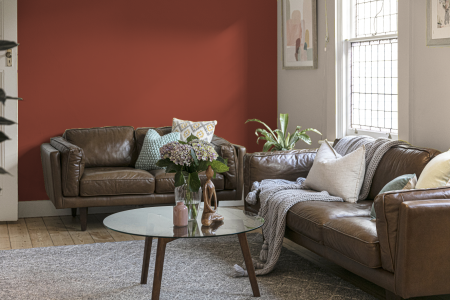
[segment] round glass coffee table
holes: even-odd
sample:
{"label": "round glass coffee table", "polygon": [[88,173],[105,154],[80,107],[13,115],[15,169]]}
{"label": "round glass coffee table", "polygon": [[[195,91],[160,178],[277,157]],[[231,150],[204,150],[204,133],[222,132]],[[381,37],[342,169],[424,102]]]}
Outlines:
{"label": "round glass coffee table", "polygon": [[173,206],[164,206],[162,207],[153,207],[129,210],[113,214],[104,219],[104,225],[113,230],[127,234],[145,236],[145,244],[141,277],[141,284],[147,284],[147,281],[152,241],[154,237],[158,239],[152,294],[152,300],[159,299],[166,244],[174,240],[181,238],[211,238],[230,235],[238,235],[238,237],[248,273],[254,297],[259,297],[260,295],[252,260],[247,240],[246,233],[261,227],[264,223],[264,219],[256,215],[237,209],[219,207],[216,211],[224,217],[224,221],[214,223],[209,227],[201,226],[201,218],[202,210],[200,210],[197,219],[189,222],[188,226],[184,227],[173,227]]}

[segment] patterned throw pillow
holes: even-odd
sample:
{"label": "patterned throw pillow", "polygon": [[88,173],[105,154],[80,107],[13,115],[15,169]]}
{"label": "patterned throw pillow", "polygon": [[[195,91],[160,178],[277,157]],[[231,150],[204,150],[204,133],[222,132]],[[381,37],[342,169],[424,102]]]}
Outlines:
{"label": "patterned throw pillow", "polygon": [[156,162],[160,159],[160,148],[170,142],[177,141],[180,139],[180,132],[174,132],[161,136],[153,129],[149,129],[144,139],[143,145],[135,166],[136,169],[149,170],[160,169],[164,169],[164,168],[156,166]]}
{"label": "patterned throw pillow", "polygon": [[181,141],[187,141],[187,139],[191,134],[195,136],[199,139],[204,141],[211,142],[214,134],[215,126],[217,125],[217,121],[206,121],[194,122],[177,119],[173,118],[172,128],[172,132],[178,132],[182,135],[180,136]]}

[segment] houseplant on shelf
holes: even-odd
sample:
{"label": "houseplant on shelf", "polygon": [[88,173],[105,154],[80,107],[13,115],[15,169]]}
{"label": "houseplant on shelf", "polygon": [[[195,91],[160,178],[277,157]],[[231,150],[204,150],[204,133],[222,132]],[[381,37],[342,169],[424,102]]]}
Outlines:
{"label": "houseplant on shelf", "polygon": [[188,208],[189,220],[196,219],[201,198],[201,182],[199,176],[199,172],[205,171],[210,165],[214,171],[214,179],[217,173],[228,172],[227,160],[219,156],[215,150],[213,145],[199,139],[192,134],[185,142],[181,141],[171,142],[160,148],[161,158],[157,163],[158,167],[166,167],[166,173],[175,173],[175,202],[183,200]]}
{"label": "houseplant on shelf", "polygon": [[293,134],[288,133],[287,130],[289,119],[288,114],[280,114],[280,123],[281,129],[272,130],[268,125],[261,121],[257,119],[249,119],[244,123],[253,122],[257,122],[263,124],[268,130],[258,128],[255,132],[257,138],[257,144],[259,144],[259,140],[264,140],[266,141],[263,147],[263,152],[273,151],[277,151],[290,150],[294,149],[295,145],[300,139],[309,145],[311,145],[311,139],[306,132],[310,131],[315,132],[322,135],[317,129],[309,128],[301,131],[301,126],[298,126]]}

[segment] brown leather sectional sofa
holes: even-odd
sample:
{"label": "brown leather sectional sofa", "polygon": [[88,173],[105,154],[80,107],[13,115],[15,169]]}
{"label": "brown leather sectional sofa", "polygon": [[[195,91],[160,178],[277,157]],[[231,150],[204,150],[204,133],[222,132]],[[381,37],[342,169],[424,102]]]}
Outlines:
{"label": "brown leather sectional sofa", "polygon": [[[109,127],[82,129],[70,129],[65,131],[62,137],[55,137],[50,139],[50,143],[41,144],[41,157],[43,168],[46,192],[57,209],[72,208],[72,214],[76,215],[76,208],[80,209],[81,228],[86,231],[88,207],[135,205],[171,205],[175,204],[174,193],[174,174],[166,174],[164,170],[157,170],[147,171],[135,169],[134,166],[142,147],[145,136],[150,127],[133,129],[130,125],[120,127]],[[216,188],[218,200],[242,200],[243,178],[243,158],[247,150],[243,146],[234,145],[222,138],[214,136],[212,141],[218,154],[227,159],[230,169],[227,173],[219,174],[213,181]],[[154,128],[161,136],[171,132],[171,127]],[[205,174],[200,174],[201,182],[206,182]]]}
{"label": "brown leather sectional sofa", "polygon": [[[356,203],[324,202],[315,201],[298,203],[291,208],[287,215],[285,236],[289,239],[385,289],[387,299],[398,299],[431,295],[450,294],[450,187],[432,189],[391,192],[378,195],[383,186],[393,179],[401,175],[415,173],[418,177],[427,163],[437,155],[440,151],[409,146],[398,146],[389,150],[382,159],[375,173],[368,200]],[[285,152],[247,154],[244,159],[244,197],[248,194],[253,182],[265,179],[284,179],[293,181],[300,177],[306,177],[313,163],[315,150],[294,150]],[[259,203],[252,205],[245,203],[245,210],[258,213]],[[369,215],[374,200],[377,220],[371,220]]]}

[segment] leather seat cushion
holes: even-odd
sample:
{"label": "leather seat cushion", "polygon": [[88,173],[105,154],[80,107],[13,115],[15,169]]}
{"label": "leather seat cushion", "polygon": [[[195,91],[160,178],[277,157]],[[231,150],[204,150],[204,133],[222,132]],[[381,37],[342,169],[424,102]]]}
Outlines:
{"label": "leather seat cushion", "polygon": [[287,214],[286,221],[286,225],[292,230],[305,236],[310,238],[318,243],[323,244],[323,235],[322,230],[324,225],[331,220],[338,218],[351,217],[369,217],[370,213],[370,208],[373,202],[370,199],[356,203],[342,202],[332,202],[312,201],[300,202],[291,207]]}
{"label": "leather seat cushion", "polygon": [[[169,193],[173,193],[175,188],[174,181],[175,173],[165,173],[165,170],[161,169],[154,170],[148,171],[155,177],[156,183],[155,193],[162,194]],[[216,174],[216,179],[213,178],[212,181],[215,187],[216,191],[224,190],[224,178],[222,174]],[[201,181],[202,187],[206,182],[207,178],[206,177],[205,172],[200,172],[199,175]]]}
{"label": "leather seat cushion", "polygon": [[127,167],[100,167],[96,168],[86,168],[80,182],[80,196],[99,196],[114,195],[137,194],[152,194],[155,190],[155,179],[153,175],[146,171]]}
{"label": "leather seat cushion", "polygon": [[323,228],[324,245],[335,250],[351,259],[352,259],[370,268],[381,268],[381,255],[378,236],[377,237],[376,222],[369,217],[346,217],[333,219],[326,223]]}

